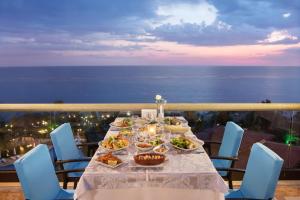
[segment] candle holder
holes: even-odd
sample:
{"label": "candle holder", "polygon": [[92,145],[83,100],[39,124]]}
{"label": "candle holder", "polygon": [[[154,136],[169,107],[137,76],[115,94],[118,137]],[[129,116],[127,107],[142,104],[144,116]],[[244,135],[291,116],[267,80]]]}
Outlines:
{"label": "candle holder", "polygon": [[157,129],[156,124],[150,124],[152,125],[148,125],[148,127],[147,127],[149,135],[154,136],[152,135],[156,135],[156,130],[157,132],[156,127]]}

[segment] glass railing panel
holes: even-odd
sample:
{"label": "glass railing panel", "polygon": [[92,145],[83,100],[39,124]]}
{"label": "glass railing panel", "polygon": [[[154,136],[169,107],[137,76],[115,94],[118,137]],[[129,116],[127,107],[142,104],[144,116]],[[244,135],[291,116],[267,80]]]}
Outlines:
{"label": "glass railing panel", "polygon": [[[239,156],[240,160],[236,163],[236,167],[245,168],[247,162],[251,147],[256,142],[262,142],[278,154],[285,160],[284,165],[284,169],[295,169],[300,168],[300,157],[298,156],[300,152],[300,111],[280,111],[276,110],[266,111],[182,111],[165,111],[165,116],[184,116],[187,120],[193,132],[199,139],[221,141],[225,125],[227,121],[233,121],[245,129],[244,137],[240,149]],[[63,123],[70,123],[72,127],[75,139],[77,143],[84,142],[97,142],[103,139],[110,126],[108,125],[114,121],[116,117],[131,117],[140,116],[140,111],[129,111],[97,112],[0,112],[0,147],[1,157],[0,170],[4,170],[13,169],[11,163],[19,156],[25,153],[40,143],[47,144],[51,147],[50,132]],[[218,154],[218,147],[214,146],[212,149],[213,154]]]}

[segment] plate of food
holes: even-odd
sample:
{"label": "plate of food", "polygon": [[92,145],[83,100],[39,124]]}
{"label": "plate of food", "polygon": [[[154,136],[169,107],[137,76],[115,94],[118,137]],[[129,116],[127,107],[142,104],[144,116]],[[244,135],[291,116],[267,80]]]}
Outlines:
{"label": "plate of food", "polygon": [[99,146],[104,149],[108,151],[119,151],[125,149],[129,147],[129,141],[125,138],[119,134],[118,135],[114,135],[110,136],[106,139],[103,140],[99,142]]}
{"label": "plate of food", "polygon": [[165,161],[166,157],[165,155],[156,153],[142,153],[134,156],[134,160],[136,164],[143,166],[156,166],[161,164]]}
{"label": "plate of food", "polygon": [[148,124],[148,121],[146,119],[138,118],[134,120],[135,124],[136,125],[140,127],[144,126],[144,125]]}
{"label": "plate of food", "polygon": [[135,144],[136,149],[138,149],[140,151],[150,151],[153,147],[154,146],[146,142],[138,142],[136,143]]}
{"label": "plate of food", "polygon": [[170,131],[173,134],[183,134],[190,131],[190,127],[183,125],[164,125],[164,127],[166,131]]}
{"label": "plate of food", "polygon": [[159,145],[154,148],[153,147],[153,152],[161,154],[165,154],[169,151],[169,147],[167,145],[163,144],[162,144],[160,145]]}
{"label": "plate of food", "polygon": [[140,134],[142,133],[138,134],[135,136],[135,141],[138,142],[149,142],[150,138],[151,137],[147,134]]}
{"label": "plate of food", "polygon": [[110,124],[111,127],[120,128],[129,128],[133,126],[133,120],[130,118],[121,118],[123,119],[118,119],[111,123]]}
{"label": "plate of food", "polygon": [[197,140],[184,136],[179,136],[171,138],[170,142],[173,147],[180,150],[185,151],[192,151],[196,150],[202,145],[204,145],[199,141],[195,141]]}
{"label": "plate of food", "polygon": [[165,117],[164,120],[164,124],[167,125],[180,125],[185,124],[188,122],[184,119],[183,119],[175,117]]}
{"label": "plate of food", "polygon": [[119,132],[119,134],[126,137],[129,136],[133,136],[133,132],[131,128],[122,128]]}
{"label": "plate of food", "polygon": [[98,156],[95,160],[96,162],[97,163],[106,167],[113,168],[114,168],[118,167],[124,163],[123,161],[116,156],[114,156],[111,152],[103,155]]}

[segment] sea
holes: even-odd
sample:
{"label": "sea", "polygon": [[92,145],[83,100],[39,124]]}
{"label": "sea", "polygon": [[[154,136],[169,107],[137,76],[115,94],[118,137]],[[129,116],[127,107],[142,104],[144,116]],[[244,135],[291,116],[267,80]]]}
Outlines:
{"label": "sea", "polygon": [[208,102],[234,102],[260,102],[268,98],[272,102],[300,102],[300,67],[270,67],[236,66],[232,67],[226,66],[92,66],[70,66],[68,67],[53,66],[49,67],[0,67],[0,103],[50,103],[54,102],[75,103],[147,103],[154,102],[154,96],[159,93],[169,102],[203,103]]}

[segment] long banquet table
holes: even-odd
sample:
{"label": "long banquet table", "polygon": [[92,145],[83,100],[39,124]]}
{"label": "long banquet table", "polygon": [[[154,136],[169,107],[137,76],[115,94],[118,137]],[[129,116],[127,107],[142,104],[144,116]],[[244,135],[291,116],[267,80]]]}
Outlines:
{"label": "long banquet table", "polygon": [[[74,195],[78,200],[91,199],[137,199],[141,200],[160,199],[170,199],[174,200],[179,199],[181,200],[186,199],[224,199],[224,195],[229,189],[222,178],[215,169],[210,159],[202,147],[194,152],[188,153],[179,153],[172,148],[167,154],[167,159],[160,168],[141,168],[136,166],[133,160],[134,146],[131,146],[127,153],[122,155],[117,155],[121,160],[129,162],[115,169],[108,168],[97,163],[95,160],[98,156],[96,152],[80,179]],[[106,137],[117,133],[110,128]],[[189,135],[195,137],[190,130]]]}

